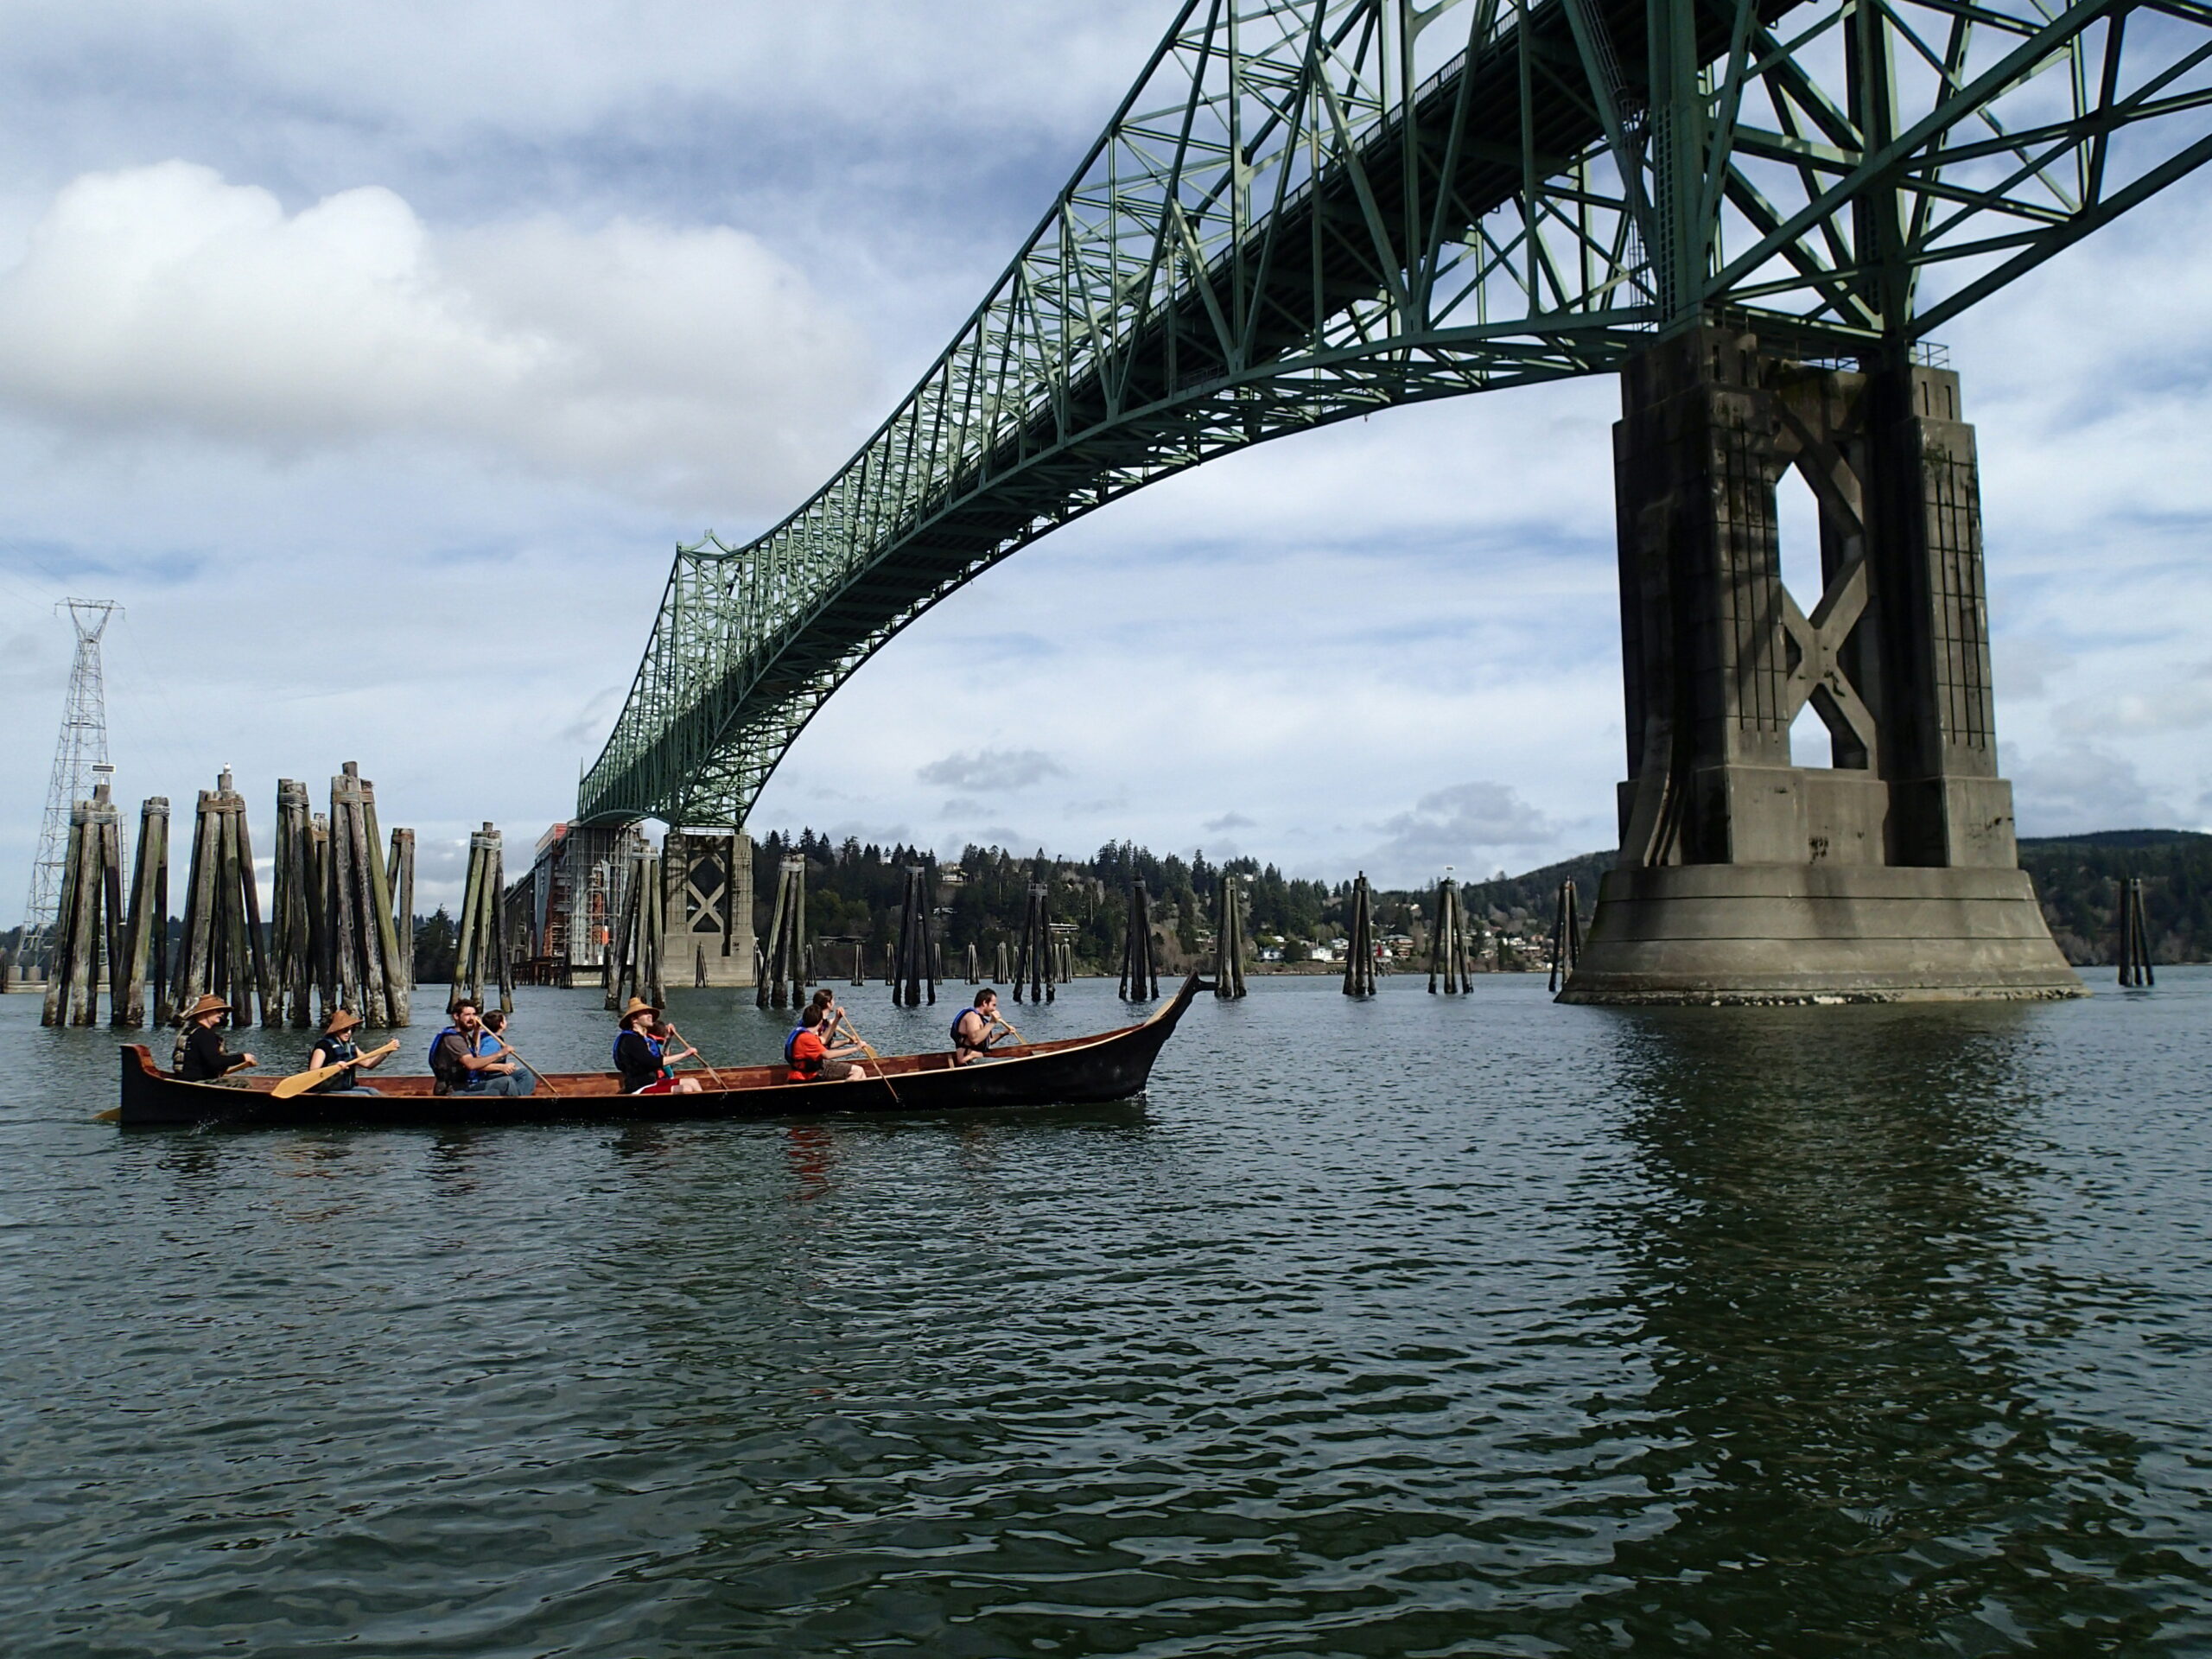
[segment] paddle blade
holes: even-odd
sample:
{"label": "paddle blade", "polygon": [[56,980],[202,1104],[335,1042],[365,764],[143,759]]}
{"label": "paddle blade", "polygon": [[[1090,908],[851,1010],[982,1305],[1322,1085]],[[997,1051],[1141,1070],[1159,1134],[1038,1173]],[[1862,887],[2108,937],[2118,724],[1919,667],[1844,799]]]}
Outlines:
{"label": "paddle blade", "polygon": [[336,1076],[347,1068],[342,1065],[316,1068],[280,1079],[270,1091],[275,1098],[291,1098]]}
{"label": "paddle blade", "polygon": [[108,1123],[119,1122],[121,1116],[121,1108],[108,1109],[95,1115],[92,1121],[97,1122]]}

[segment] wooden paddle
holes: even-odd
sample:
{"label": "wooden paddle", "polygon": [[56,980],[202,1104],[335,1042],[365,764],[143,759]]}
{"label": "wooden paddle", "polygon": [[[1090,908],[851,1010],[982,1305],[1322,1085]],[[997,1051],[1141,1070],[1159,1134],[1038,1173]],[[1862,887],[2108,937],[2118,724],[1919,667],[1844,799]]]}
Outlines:
{"label": "wooden paddle", "polygon": [[841,1009],[838,1022],[840,1031],[849,1035],[859,1044],[865,1056],[870,1059],[877,1059],[880,1058],[878,1052],[859,1031],[848,1015],[843,1014]]}
{"label": "wooden paddle", "polygon": [[881,1069],[880,1054],[846,1016],[840,1019],[840,1030],[859,1043],[865,1056],[869,1059],[880,1062],[876,1079],[884,1083],[894,1105],[903,1108],[894,1084],[891,1083],[888,1073]]}
{"label": "wooden paddle", "polygon": [[312,1069],[279,1079],[270,1091],[275,1098],[292,1098],[335,1077],[352,1067],[396,1052],[400,1046],[396,1038],[379,1049],[357,1056],[355,1059]]}
{"label": "wooden paddle", "polygon": [[557,1098],[562,1097],[549,1077],[529,1061],[501,1037],[499,1039],[504,1051],[513,1058],[516,1062],[532,1073],[544,1087],[549,1096]]}
{"label": "wooden paddle", "polygon": [[672,1036],[691,1051],[691,1057],[696,1058],[714,1079],[718,1090],[728,1092],[728,1086],[720,1075],[718,1071],[671,1021],[669,1027]]}

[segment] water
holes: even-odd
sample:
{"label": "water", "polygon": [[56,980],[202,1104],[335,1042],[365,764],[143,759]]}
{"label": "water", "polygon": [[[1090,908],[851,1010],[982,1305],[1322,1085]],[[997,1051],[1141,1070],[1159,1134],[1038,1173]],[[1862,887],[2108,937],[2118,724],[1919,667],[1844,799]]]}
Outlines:
{"label": "water", "polygon": [[[2212,972],[2171,971],[2153,994],[2015,1008],[1623,1011],[1558,1008],[1518,976],[1447,1001],[1401,978],[1363,1006],[1320,981],[1259,982],[1242,1005],[1195,1007],[1142,1104],[899,1122],[368,1133],[131,1134],[86,1121],[114,1098],[112,1036],[39,1032],[34,998],[0,1005],[0,1647],[8,1655],[502,1656],[2133,1653],[2212,1652],[2212,1275],[2205,1122]],[[598,1063],[608,1038],[595,993],[524,992],[515,1040],[549,1067]],[[712,1058],[766,1059],[780,1030],[752,1008],[677,1011]],[[955,1007],[896,1013],[876,986],[852,1003],[880,1046],[935,1044]],[[1117,1023],[1112,988],[1088,982],[1020,1023],[1040,1038]],[[305,1046],[253,1033],[266,1064]]]}

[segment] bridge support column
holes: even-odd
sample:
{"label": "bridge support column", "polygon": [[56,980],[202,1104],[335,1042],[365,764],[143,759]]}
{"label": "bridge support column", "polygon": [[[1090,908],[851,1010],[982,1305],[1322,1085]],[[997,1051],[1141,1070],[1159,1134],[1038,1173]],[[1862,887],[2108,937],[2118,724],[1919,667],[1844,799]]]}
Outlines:
{"label": "bridge support column", "polygon": [[[1561,1001],[1621,1003],[2056,997],[2080,995],[2017,861],[2009,785],[1997,776],[1974,430],[1961,421],[1957,376],[1932,367],[1864,374],[1786,360],[1738,329],[1708,325],[1652,347],[1623,372],[1624,417],[1615,429],[1629,776],[1621,787],[1619,867],[1605,878],[1583,955]],[[1775,486],[1796,467],[1819,504],[1822,591],[1802,610],[1782,581]],[[1789,728],[1809,701],[1827,731],[1832,766],[1793,766]]]}
{"label": "bridge support column", "polygon": [[664,980],[671,991],[687,987],[751,987],[755,983],[752,843],[748,836],[734,829],[671,830],[665,838],[662,867],[666,896]]}

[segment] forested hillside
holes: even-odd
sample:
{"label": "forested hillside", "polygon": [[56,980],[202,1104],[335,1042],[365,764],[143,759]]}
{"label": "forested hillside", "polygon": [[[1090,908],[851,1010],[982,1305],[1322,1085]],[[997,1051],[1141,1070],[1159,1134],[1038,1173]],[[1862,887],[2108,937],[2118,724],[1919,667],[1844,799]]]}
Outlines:
{"label": "forested hillside", "polygon": [[[935,855],[907,847],[830,841],[807,830],[793,839],[771,833],[755,847],[756,926],[766,928],[779,861],[791,851],[809,860],[810,929],[818,939],[863,939],[878,963],[893,939],[906,866],[918,861],[931,871],[947,960],[957,963],[972,942],[987,965],[998,942],[1015,939],[1031,880],[1050,883],[1053,920],[1074,925],[1077,963],[1094,971],[1116,964],[1125,933],[1128,894],[1133,878],[1146,881],[1156,930],[1178,962],[1196,959],[1210,935],[1216,885],[1222,869],[1249,880],[1250,937],[1285,938],[1292,962],[1302,956],[1300,943],[1341,937],[1348,883],[1286,878],[1277,867],[1244,857],[1219,863],[1112,842],[1083,861],[971,846],[942,870]],[[2021,864],[2031,873],[2060,946],[2075,964],[2108,963],[2113,949],[2120,883],[2128,876],[2143,876],[2157,962],[2212,960],[2212,836],[2179,830],[2126,830],[2021,841]],[[1465,887],[1471,912],[1486,922],[1502,919],[1538,931],[1549,922],[1560,881],[1575,880],[1586,921],[1613,855],[1609,850]],[[1433,889],[1377,891],[1377,926],[1424,938]]]}

